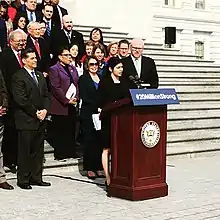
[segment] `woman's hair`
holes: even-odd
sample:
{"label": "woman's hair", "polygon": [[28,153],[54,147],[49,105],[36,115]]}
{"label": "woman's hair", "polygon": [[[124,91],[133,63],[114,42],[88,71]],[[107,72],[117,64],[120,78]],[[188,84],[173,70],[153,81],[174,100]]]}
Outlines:
{"label": "woman's hair", "polygon": [[122,60],[120,58],[116,57],[112,57],[108,60],[107,65],[107,66],[111,68],[113,70],[115,66],[119,64],[120,63],[122,63]]}
{"label": "woman's hair", "polygon": [[109,45],[107,47],[107,55],[109,55],[111,47],[113,46],[111,45],[117,44],[118,46],[118,42],[116,41],[109,43]]}
{"label": "woman's hair", "polygon": [[68,46],[62,46],[58,48],[57,53],[57,57],[61,55],[62,54],[64,50],[68,50],[69,52],[69,50]]}
{"label": "woman's hair", "polygon": [[18,12],[15,17],[13,23],[13,30],[19,29],[18,28],[18,24],[19,20],[21,17],[25,18],[26,22],[26,24],[23,30],[26,32],[27,30],[28,19],[25,13],[23,12]]}
{"label": "woman's hair", "polygon": [[83,68],[84,72],[87,72],[88,74],[88,64],[90,59],[94,59],[98,62],[96,63],[99,63],[98,59],[94,56],[92,55],[93,56],[88,56],[85,60],[83,64]]}
{"label": "woman's hair", "polygon": [[94,41],[92,39],[92,34],[93,32],[97,32],[97,30],[100,34],[100,38],[99,43],[104,44],[103,41],[103,34],[101,30],[102,29],[100,29],[96,27],[92,29],[90,33],[90,40]]}
{"label": "woman's hair", "polygon": [[78,48],[78,54],[75,58],[75,64],[76,68],[77,66],[81,67],[82,65],[81,61],[80,63],[79,52],[79,45],[75,43],[71,44],[69,47],[69,52],[70,50],[75,44]]}
{"label": "woman's hair", "polygon": [[93,48],[95,44],[94,43],[92,40],[88,40],[85,44],[85,48],[87,46],[93,46]]}
{"label": "woman's hair", "polygon": [[100,44],[94,45],[92,52],[93,57],[94,55],[96,50],[99,49],[104,53],[104,57],[106,57],[106,52],[105,48],[102,44],[98,43]]}

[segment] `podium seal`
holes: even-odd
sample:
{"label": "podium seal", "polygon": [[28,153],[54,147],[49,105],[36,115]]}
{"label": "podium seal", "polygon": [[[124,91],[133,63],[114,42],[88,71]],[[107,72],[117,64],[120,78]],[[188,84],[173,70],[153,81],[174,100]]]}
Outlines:
{"label": "podium seal", "polygon": [[160,128],[158,124],[154,121],[149,121],[145,123],[141,130],[141,138],[142,142],[146,148],[151,148],[155,147],[158,143],[160,139]]}

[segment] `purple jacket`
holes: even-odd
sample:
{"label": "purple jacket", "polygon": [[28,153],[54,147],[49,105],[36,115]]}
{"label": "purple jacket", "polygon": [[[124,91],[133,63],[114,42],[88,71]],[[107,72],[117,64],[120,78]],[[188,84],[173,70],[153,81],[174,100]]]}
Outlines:
{"label": "purple jacket", "polygon": [[[68,74],[63,67],[58,61],[54,66],[50,67],[49,74],[49,80],[51,88],[52,95],[51,98],[51,104],[49,112],[50,114],[61,115],[68,115],[68,107],[69,99],[66,98],[66,93],[70,85],[70,78]],[[75,67],[70,65],[69,66],[69,70],[72,75],[74,83],[75,87],[76,85],[77,93],[76,98],[79,99],[79,94],[78,81],[79,79],[77,71]]]}

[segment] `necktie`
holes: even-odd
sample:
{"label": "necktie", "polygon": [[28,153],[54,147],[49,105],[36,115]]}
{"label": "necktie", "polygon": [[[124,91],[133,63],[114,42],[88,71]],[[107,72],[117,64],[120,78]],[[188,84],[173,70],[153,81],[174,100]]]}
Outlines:
{"label": "necktie", "polygon": [[71,33],[69,32],[67,32],[67,35],[69,43],[71,43]]}
{"label": "necktie", "polygon": [[41,54],[39,45],[38,40],[35,40],[35,47],[38,54],[41,59]]}
{"label": "necktie", "polygon": [[31,23],[34,19],[33,18],[33,12],[30,12],[30,19],[29,19]]}
{"label": "necktie", "polygon": [[135,61],[136,70],[138,74],[139,78],[140,76],[140,71],[139,60],[137,58]]}
{"label": "necktie", "polygon": [[17,55],[19,63],[21,68],[23,67],[23,65],[21,57],[21,52],[18,52]]}
{"label": "necktie", "polygon": [[32,77],[37,85],[38,85],[38,81],[34,71],[31,71],[31,73]]}
{"label": "necktie", "polygon": [[50,24],[49,22],[46,22],[46,28],[47,34],[49,37],[51,33]]}

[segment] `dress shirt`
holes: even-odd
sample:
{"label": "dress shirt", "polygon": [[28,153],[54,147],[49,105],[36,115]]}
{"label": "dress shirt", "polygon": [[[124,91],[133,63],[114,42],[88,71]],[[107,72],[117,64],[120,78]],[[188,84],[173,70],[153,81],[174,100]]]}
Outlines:
{"label": "dress shirt", "polygon": [[[26,10],[27,12],[27,16],[29,21],[31,21],[31,12],[32,11]],[[32,21],[36,21],[36,15],[34,11],[32,13],[33,20]]]}
{"label": "dress shirt", "polygon": [[65,30],[64,31],[69,41],[70,44],[71,42],[72,31],[69,32]]}
{"label": "dress shirt", "polygon": [[142,60],[142,56],[141,56],[137,59],[131,55],[131,57],[137,72],[140,79],[141,71],[141,66]]}
{"label": "dress shirt", "polygon": [[[33,80],[37,83],[38,83],[38,80],[36,74],[34,69],[32,70],[26,67],[24,67],[25,69],[29,74]],[[34,75],[36,76],[33,76],[32,72],[34,72],[35,74]]]}
{"label": "dress shirt", "polygon": [[17,55],[21,52],[19,51],[14,50],[11,46],[11,48],[12,50],[20,65],[21,67],[21,63],[23,65],[21,62],[20,58],[19,60],[19,55]]}

